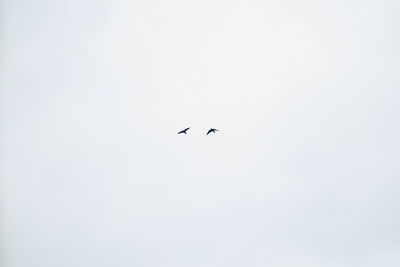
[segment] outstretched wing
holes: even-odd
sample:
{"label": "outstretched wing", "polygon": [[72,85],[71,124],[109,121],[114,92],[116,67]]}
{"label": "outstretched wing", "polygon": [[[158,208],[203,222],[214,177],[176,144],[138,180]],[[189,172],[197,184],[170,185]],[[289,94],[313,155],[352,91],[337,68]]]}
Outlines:
{"label": "outstretched wing", "polygon": [[211,133],[211,132],[215,133],[215,131],[220,131],[217,129],[211,128],[207,133],[207,135]]}
{"label": "outstretched wing", "polygon": [[189,129],[190,129],[190,127],[185,129],[177,133],[180,134],[185,133],[186,135],[186,131]]}

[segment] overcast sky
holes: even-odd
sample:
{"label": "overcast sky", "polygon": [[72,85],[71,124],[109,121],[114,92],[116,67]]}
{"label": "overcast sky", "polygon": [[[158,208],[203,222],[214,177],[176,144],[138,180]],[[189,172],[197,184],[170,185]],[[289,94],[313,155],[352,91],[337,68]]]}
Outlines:
{"label": "overcast sky", "polygon": [[[400,267],[400,35],[400,1],[339,1],[295,0],[265,1],[205,0],[201,1],[11,0],[3,0],[1,9],[0,182],[0,241],[1,245],[0,266],[5,267],[124,267],[266,267]],[[186,127],[191,127],[186,136],[175,134]],[[214,134],[204,135],[212,127],[222,130]]]}

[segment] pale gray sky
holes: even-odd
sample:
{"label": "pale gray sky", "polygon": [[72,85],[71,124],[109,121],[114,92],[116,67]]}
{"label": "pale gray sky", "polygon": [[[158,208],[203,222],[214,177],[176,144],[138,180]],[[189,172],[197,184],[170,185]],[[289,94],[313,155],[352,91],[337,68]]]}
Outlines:
{"label": "pale gray sky", "polygon": [[[165,267],[249,267],[365,267],[400,266],[400,100],[400,36],[400,5],[398,1],[321,1],[314,0],[248,1],[120,1],[3,0],[1,9],[0,188],[1,205],[0,266],[5,267],[104,267],[108,266]],[[216,135],[204,136],[211,126],[222,130]],[[178,130],[191,127],[188,135],[175,135]]]}

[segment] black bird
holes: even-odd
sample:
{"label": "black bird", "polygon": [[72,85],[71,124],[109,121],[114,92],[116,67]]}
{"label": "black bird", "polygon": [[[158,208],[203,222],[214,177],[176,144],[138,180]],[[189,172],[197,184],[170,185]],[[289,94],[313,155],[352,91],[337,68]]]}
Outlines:
{"label": "black bird", "polygon": [[183,134],[181,133],[187,134],[187,130],[191,129],[189,128],[191,127],[187,128],[179,132],[177,133],[179,134]]}
{"label": "black bird", "polygon": [[220,130],[212,128],[209,130],[208,131],[206,135],[210,134],[211,132],[215,133],[215,132]]}

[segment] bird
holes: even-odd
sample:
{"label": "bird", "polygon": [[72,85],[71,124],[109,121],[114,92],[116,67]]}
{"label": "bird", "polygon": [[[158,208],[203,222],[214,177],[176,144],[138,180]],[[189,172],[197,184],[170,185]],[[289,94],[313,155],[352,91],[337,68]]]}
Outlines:
{"label": "bird", "polygon": [[187,134],[187,130],[188,130],[191,128],[189,127],[179,132],[177,133],[179,134],[183,134],[181,133]]}
{"label": "bird", "polygon": [[209,130],[208,131],[206,135],[210,134],[211,132],[215,133],[215,132],[220,130],[212,128]]}

